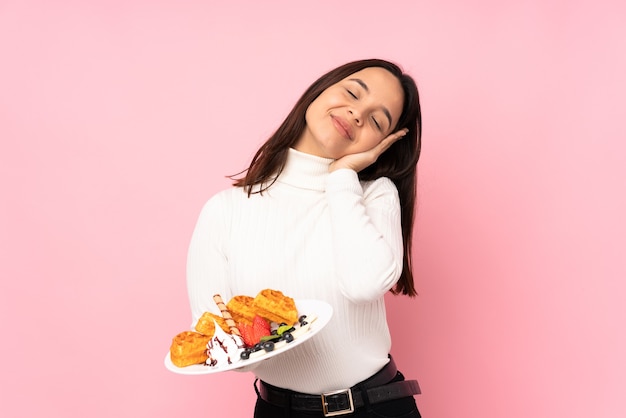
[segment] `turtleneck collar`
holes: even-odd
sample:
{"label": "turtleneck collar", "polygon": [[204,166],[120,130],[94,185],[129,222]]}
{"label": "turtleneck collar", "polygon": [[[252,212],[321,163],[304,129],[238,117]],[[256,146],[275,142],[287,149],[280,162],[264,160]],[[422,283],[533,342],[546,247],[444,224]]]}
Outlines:
{"label": "turtleneck collar", "polygon": [[329,158],[325,158],[301,152],[290,147],[285,167],[282,172],[278,177],[277,182],[301,188],[321,191],[325,191],[325,182],[328,175],[329,166],[334,160]]}

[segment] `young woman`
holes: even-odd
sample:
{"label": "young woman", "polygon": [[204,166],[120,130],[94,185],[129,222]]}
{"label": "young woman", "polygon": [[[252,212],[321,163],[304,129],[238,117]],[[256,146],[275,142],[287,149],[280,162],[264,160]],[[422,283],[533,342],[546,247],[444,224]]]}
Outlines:
{"label": "young woman", "polygon": [[394,64],[384,60],[372,59],[347,63],[325,74],[308,88],[279,128],[258,150],[245,174],[234,181],[234,187],[216,194],[203,207],[191,240],[187,270],[189,295],[194,325],[204,311],[216,311],[212,296],[219,292],[226,301],[234,295],[255,295],[265,287],[279,290],[295,299],[313,299],[327,301],[333,308],[333,316],[329,324],[310,340],[282,354],[251,366],[258,396],[254,417],[319,417],[336,415],[350,417],[420,417],[413,396],[420,392],[416,381],[406,381],[389,355],[391,342],[385,314],[384,295],[388,292],[415,296],[411,264],[411,239],[415,204],[416,166],[420,154],[421,114],[417,88],[413,79]]}

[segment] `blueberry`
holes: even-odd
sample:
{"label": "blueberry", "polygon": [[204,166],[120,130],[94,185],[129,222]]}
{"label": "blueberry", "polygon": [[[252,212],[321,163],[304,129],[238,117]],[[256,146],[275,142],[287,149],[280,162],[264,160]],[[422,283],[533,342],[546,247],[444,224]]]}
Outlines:
{"label": "blueberry", "polygon": [[263,348],[266,352],[270,352],[274,350],[274,342],[272,341],[267,341],[263,343]]}
{"label": "blueberry", "polygon": [[307,316],[305,315],[301,315],[298,320],[301,323],[305,320]]}
{"label": "blueberry", "polygon": [[245,360],[249,359],[251,352],[250,350],[245,350],[241,352],[240,357],[243,360]]}
{"label": "blueberry", "polygon": [[254,345],[251,350],[253,352],[259,351],[263,349],[262,343],[258,343]]}
{"label": "blueberry", "polygon": [[288,343],[294,341],[294,337],[293,336],[290,332],[284,332],[282,336],[284,340]]}

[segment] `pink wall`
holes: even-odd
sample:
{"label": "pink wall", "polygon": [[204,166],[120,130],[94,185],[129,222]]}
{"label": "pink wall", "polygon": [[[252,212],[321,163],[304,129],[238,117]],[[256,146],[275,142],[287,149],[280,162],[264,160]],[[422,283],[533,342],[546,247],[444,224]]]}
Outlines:
{"label": "pink wall", "polygon": [[184,277],[187,244],[201,204],[214,192],[229,185],[224,176],[239,171],[309,83],[324,71],[347,60],[376,56],[398,61],[419,80],[423,101],[424,131],[415,255],[418,299],[389,298],[389,314],[394,340],[393,351],[407,375],[420,379],[424,394],[417,398],[424,417],[624,417],[626,410],[622,400],[626,387],[624,282],[626,142],[624,115],[626,52],[623,1],[441,1],[365,3],[361,1],[65,1],[7,0],[0,2],[0,280],[0,315],[1,331],[0,415],[8,417],[250,417],[254,397],[249,374],[184,377],[167,372],[161,364],[172,336],[190,324]]}

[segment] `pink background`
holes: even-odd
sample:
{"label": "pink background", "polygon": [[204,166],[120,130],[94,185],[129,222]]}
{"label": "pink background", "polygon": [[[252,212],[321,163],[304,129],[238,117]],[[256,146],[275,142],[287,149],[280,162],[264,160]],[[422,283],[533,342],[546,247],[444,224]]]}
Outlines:
{"label": "pink background", "polygon": [[402,2],[324,1],[64,1],[0,0],[0,292],[1,339],[0,415],[6,417],[250,417],[254,399],[251,374],[230,373],[195,378],[168,373],[162,363],[172,336],[191,325],[184,278],[187,245],[200,208],[209,196],[230,184],[225,176],[245,168],[255,150],[279,123],[308,84],[325,71],[349,60],[377,56],[397,61],[418,80],[422,96],[424,128],[415,252],[418,299],[388,297],[394,354],[407,375],[419,379],[424,393],[417,399],[424,417],[623,417],[626,368],[625,250],[626,98],[626,8],[623,1],[406,1]]}

